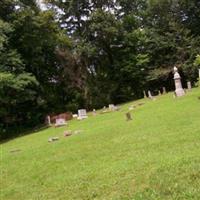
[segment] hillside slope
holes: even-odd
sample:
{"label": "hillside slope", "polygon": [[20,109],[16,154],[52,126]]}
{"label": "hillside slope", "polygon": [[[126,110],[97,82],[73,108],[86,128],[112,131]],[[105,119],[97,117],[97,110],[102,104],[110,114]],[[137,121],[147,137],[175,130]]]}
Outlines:
{"label": "hillside slope", "polygon": [[[174,100],[171,93],[157,98],[157,101],[141,100],[122,105],[120,111],[106,114],[99,114],[96,116],[90,116],[87,120],[81,121],[74,120],[69,122],[69,126],[58,128],[51,128],[18,138],[0,145],[1,150],[0,169],[0,199],[4,200],[61,200],[65,199],[82,200],[94,199],[103,200],[124,200],[135,199],[139,200],[170,199],[200,199],[200,100],[196,97],[200,96],[200,89],[195,89],[184,97]],[[133,120],[128,122],[124,119],[130,105],[137,105],[136,109],[132,111]],[[63,130],[79,130],[83,131],[79,134],[68,137],[63,137]],[[48,143],[48,138],[53,136],[59,136],[59,141],[52,143]],[[141,101],[145,105],[138,106]]]}

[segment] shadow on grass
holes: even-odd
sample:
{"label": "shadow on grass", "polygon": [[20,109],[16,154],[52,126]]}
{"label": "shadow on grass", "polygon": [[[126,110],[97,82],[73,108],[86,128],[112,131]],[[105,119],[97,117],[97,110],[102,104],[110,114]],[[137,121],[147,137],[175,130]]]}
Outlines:
{"label": "shadow on grass", "polygon": [[7,137],[6,136],[1,139],[0,137],[0,144],[6,143],[17,138],[23,137],[29,135],[34,134],[41,131],[49,128],[49,126],[47,125],[42,125],[29,129],[27,129],[20,132],[22,133],[13,133],[9,138]]}

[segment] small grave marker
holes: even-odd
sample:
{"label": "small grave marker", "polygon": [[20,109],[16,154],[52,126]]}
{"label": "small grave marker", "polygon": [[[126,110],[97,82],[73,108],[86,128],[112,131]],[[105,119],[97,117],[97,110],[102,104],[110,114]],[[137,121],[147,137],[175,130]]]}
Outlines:
{"label": "small grave marker", "polygon": [[54,142],[59,140],[59,137],[52,137],[48,139],[48,142]]}
{"label": "small grave marker", "polygon": [[82,109],[78,110],[78,118],[76,119],[82,120],[83,119],[87,119],[88,118],[87,113],[85,109]]}
{"label": "small grave marker", "polygon": [[161,94],[166,94],[166,89],[167,88],[163,87],[163,93]]}
{"label": "small grave marker", "polygon": [[93,116],[96,116],[96,111],[97,110],[93,109]]}
{"label": "small grave marker", "polygon": [[56,119],[55,127],[64,126],[67,124],[64,118],[60,118]]}
{"label": "small grave marker", "polygon": [[126,114],[126,120],[128,121],[132,120],[131,114],[132,113],[128,112]]}
{"label": "small grave marker", "polygon": [[151,99],[153,99],[153,97],[150,90],[148,92],[148,97]]}
{"label": "small grave marker", "polygon": [[190,91],[192,89],[191,82],[189,80],[187,83],[187,89]]}

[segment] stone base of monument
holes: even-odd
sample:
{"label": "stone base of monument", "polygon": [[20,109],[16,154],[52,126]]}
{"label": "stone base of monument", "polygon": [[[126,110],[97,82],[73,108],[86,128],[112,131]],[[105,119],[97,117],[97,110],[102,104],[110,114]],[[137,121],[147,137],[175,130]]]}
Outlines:
{"label": "stone base of monument", "polygon": [[175,92],[177,97],[180,97],[185,95],[185,91],[181,88],[178,89],[177,88]]}

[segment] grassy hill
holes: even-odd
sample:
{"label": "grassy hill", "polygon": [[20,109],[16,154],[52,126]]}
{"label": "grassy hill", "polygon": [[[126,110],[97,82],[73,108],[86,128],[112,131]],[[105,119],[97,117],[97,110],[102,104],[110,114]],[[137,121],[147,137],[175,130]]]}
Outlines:
{"label": "grassy hill", "polygon": [[[152,200],[185,199],[200,200],[200,100],[196,97],[200,96],[200,89],[195,89],[184,97],[174,100],[171,93],[157,98],[155,101],[145,100],[141,100],[122,105],[120,111],[106,114],[99,114],[96,116],[90,116],[87,120],[81,121],[72,120],[67,127],[45,129],[23,137],[18,138],[0,145],[1,150],[0,167],[0,200],[87,200],[93,199],[102,200]],[[133,120],[128,122],[124,119],[130,105],[134,105],[138,106],[132,112]],[[64,130],[79,130],[83,131],[79,134],[68,137],[63,137]],[[59,141],[52,143],[48,143],[48,138],[53,136],[59,136]],[[137,105],[142,102],[146,104],[140,106]]]}

